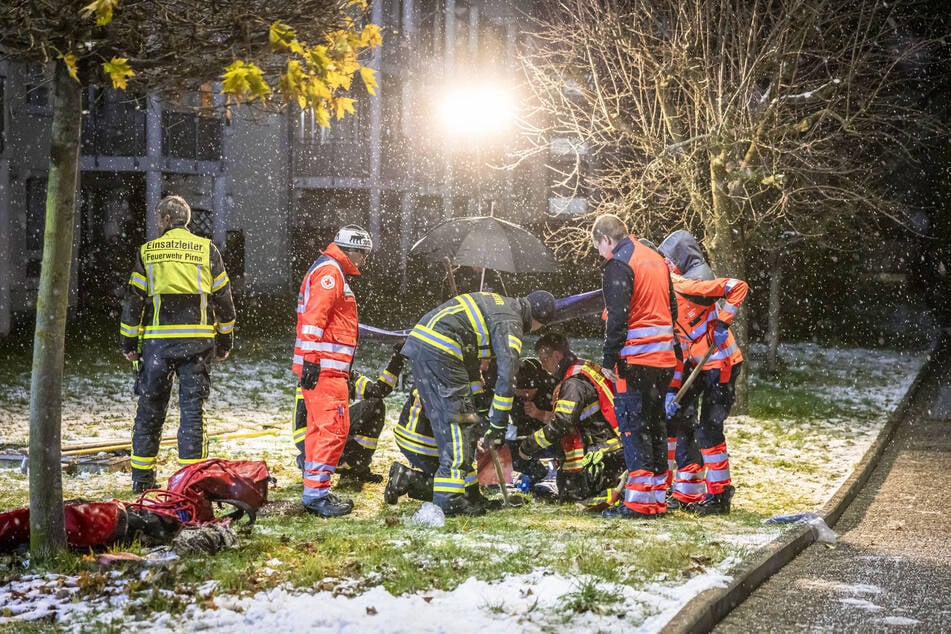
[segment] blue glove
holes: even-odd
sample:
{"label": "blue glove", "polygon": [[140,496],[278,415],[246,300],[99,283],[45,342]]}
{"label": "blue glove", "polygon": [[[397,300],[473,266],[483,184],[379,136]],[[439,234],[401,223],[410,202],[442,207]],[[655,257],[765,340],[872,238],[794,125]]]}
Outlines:
{"label": "blue glove", "polygon": [[665,399],[665,410],[668,420],[672,419],[678,410],[679,410],[680,404],[674,400],[676,395],[674,392],[667,392]]}
{"label": "blue glove", "polygon": [[713,338],[714,343],[717,348],[721,348],[726,343],[729,333],[728,327],[725,323],[718,321],[715,327]]}

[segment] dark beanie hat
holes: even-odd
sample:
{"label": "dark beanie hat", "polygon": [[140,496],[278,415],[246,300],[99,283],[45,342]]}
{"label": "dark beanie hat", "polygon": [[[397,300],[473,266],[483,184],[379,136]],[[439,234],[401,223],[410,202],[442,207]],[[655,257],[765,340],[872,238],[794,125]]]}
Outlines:
{"label": "dark beanie hat", "polygon": [[547,291],[541,290],[536,290],[528,294],[525,299],[530,307],[533,319],[543,324],[549,324],[553,319],[555,315],[555,299],[553,295]]}

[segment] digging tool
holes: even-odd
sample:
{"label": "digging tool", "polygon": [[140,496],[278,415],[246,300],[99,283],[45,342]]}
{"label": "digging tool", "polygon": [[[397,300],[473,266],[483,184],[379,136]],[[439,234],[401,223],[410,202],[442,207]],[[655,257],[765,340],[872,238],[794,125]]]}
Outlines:
{"label": "digging tool", "polygon": [[499,486],[501,491],[504,505],[509,507],[516,508],[523,505],[523,501],[520,496],[514,495],[510,497],[507,488],[501,463],[497,450],[493,447],[487,447],[495,468]]}
{"label": "digging tool", "polygon": [[[689,388],[696,379],[705,364],[716,349],[716,344],[711,344],[702,358],[684,382],[672,401],[678,404]],[[615,499],[620,498],[626,483],[630,471],[625,471],[621,476],[620,481],[615,488],[614,493]]]}

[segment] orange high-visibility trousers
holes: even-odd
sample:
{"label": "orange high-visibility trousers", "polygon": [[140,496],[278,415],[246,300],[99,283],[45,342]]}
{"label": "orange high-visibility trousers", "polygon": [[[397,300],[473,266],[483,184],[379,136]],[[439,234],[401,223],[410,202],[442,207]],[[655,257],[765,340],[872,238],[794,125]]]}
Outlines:
{"label": "orange high-visibility trousers", "polygon": [[331,477],[335,471],[347,440],[350,425],[349,418],[349,398],[348,381],[346,376],[329,376],[322,374],[313,390],[302,390],[307,410],[307,430],[305,438],[305,460],[303,474],[303,502],[321,499],[329,492]]}

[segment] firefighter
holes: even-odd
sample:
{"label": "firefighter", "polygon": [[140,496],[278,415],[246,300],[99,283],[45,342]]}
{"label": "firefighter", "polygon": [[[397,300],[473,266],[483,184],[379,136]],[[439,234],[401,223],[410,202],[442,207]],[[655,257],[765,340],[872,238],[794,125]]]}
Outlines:
{"label": "firefighter", "polygon": [[298,376],[307,412],[307,429],[304,440],[305,458],[303,469],[303,506],[309,512],[326,518],[348,515],[354,506],[352,500],[338,497],[330,491],[331,478],[335,472],[348,437],[350,426],[348,385],[358,336],[358,317],[356,300],[347,280],[348,276],[359,275],[373,247],[369,234],[357,225],[346,225],[339,230],[334,239],[316,260],[303,278],[298,298],[296,338],[292,368]]}
{"label": "firefighter", "polygon": [[571,351],[567,339],[559,333],[551,332],[540,337],[534,348],[544,369],[558,381],[553,397],[554,402],[553,415],[545,425],[520,442],[518,449],[519,459],[526,460],[558,442],[564,450],[564,458],[558,469],[559,500],[583,502],[592,507],[603,507],[613,502],[613,490],[625,468],[624,456],[614,411],[614,387],[595,363],[579,358]]}
{"label": "firefighter", "polygon": [[161,235],[141,247],[128,283],[122,309],[120,329],[120,348],[124,356],[139,367],[135,390],[139,397],[133,430],[131,465],[133,493],[141,493],[156,486],[155,467],[174,374],[178,376],[180,416],[178,435],[178,458],[180,466],[207,459],[207,440],[203,420],[204,404],[210,392],[210,366],[212,357],[223,362],[230,354],[236,317],[229,278],[218,250],[212,242],[187,231],[192,213],[188,203],[180,196],[167,196],[158,203],[154,211],[156,223]]}
{"label": "firefighter", "polygon": [[[396,349],[386,367],[374,381],[353,369],[348,380],[351,422],[347,440],[336,471],[342,477],[349,477],[360,482],[381,483],[384,477],[371,471],[370,466],[385,420],[385,407],[384,398],[392,392],[403,365],[403,356]],[[305,440],[307,428],[307,412],[302,389],[298,384],[296,391],[293,437],[298,451],[297,461],[299,469],[303,470],[305,459]]]}
{"label": "firefighter", "polygon": [[516,484],[524,492],[531,491],[537,498],[557,498],[557,465],[565,460],[560,444],[554,444],[527,459],[519,455],[518,449],[521,440],[537,431],[553,420],[553,395],[557,382],[536,357],[528,357],[521,360],[515,388],[516,403],[511,414],[511,425],[507,439],[512,459],[512,468],[520,473]]}
{"label": "firefighter", "polygon": [[534,291],[524,298],[511,298],[484,292],[459,295],[426,314],[411,331],[402,352],[410,361],[420,400],[430,420],[438,451],[439,466],[434,477],[434,502],[448,515],[479,515],[485,512],[484,498],[479,491],[473,461],[479,421],[469,387],[471,367],[486,364],[493,355],[497,362],[497,375],[483,445],[498,448],[504,441],[509,415],[514,403],[514,384],[525,330],[536,330],[554,318],[554,297],[546,291]]}
{"label": "firefighter", "polygon": [[[439,453],[431,422],[426,414],[419,396],[419,391],[414,388],[405,403],[398,422],[394,429],[396,444],[411,465],[410,467],[395,461],[391,466],[383,500],[388,504],[396,504],[400,496],[407,494],[413,499],[428,501],[432,501],[434,476],[439,466]],[[476,367],[470,377],[469,388],[477,414],[482,418],[486,418],[491,402],[491,392],[485,389],[486,380],[495,376],[490,367],[483,377],[480,367]]]}
{"label": "firefighter", "polygon": [[[735,384],[744,358],[729,328],[748,291],[746,282],[731,278],[717,278],[706,263],[697,239],[687,231],[679,230],[667,237],[659,248],[671,272],[678,303],[677,335],[687,353],[683,369],[678,371],[667,395],[667,414],[671,421],[667,448],[674,448],[671,504],[686,511],[704,515],[729,514],[735,489],[731,481],[729,457],[723,426],[735,399]],[[698,377],[678,404],[673,399],[684,377],[702,360],[711,345],[716,348],[704,364]]]}
{"label": "firefighter", "polygon": [[676,302],[667,266],[660,255],[628,233],[624,222],[615,215],[605,214],[595,219],[592,229],[593,245],[606,261],[603,267],[602,286],[606,310],[606,326],[602,366],[603,375],[616,384],[615,410],[628,473],[623,504],[604,510],[604,516],[653,519],[666,513],[666,441],[665,396],[675,368],[673,323],[676,317]]}

